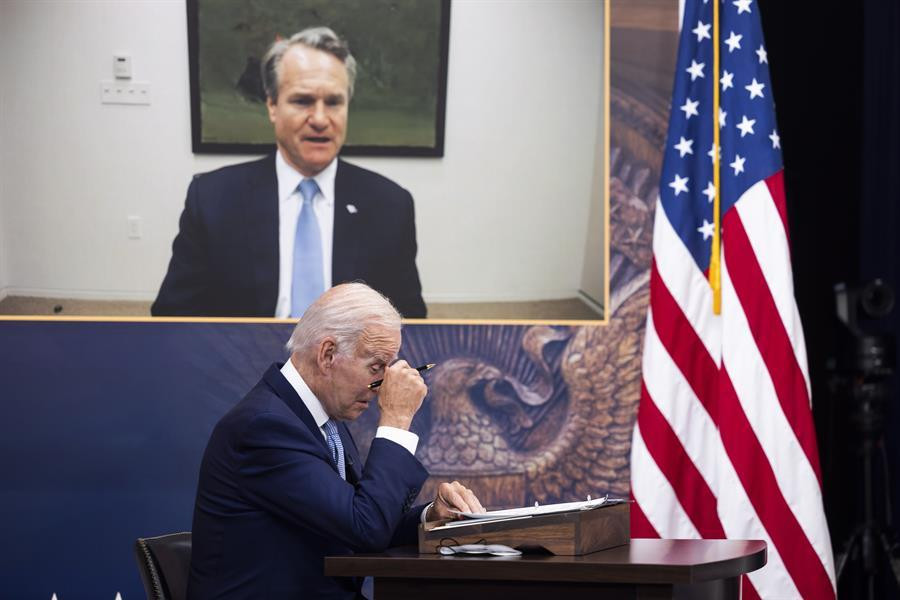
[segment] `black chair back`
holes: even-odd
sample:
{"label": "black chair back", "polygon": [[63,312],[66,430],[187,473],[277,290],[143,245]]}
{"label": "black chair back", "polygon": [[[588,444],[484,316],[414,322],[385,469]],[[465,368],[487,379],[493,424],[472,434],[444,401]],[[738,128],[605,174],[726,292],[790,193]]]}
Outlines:
{"label": "black chair back", "polygon": [[183,532],[153,537],[136,539],[135,552],[141,577],[148,600],[186,600],[190,568],[191,550],[191,532]]}

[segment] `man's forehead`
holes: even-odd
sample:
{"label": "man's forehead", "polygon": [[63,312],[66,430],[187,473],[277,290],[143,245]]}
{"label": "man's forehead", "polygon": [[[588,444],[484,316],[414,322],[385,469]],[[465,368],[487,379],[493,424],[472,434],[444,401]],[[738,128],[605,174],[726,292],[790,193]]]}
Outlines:
{"label": "man's forehead", "polygon": [[366,328],[360,338],[358,352],[368,357],[372,357],[380,359],[386,362],[393,360],[396,356],[401,344],[401,333],[399,328],[393,328],[382,326],[371,326]]}

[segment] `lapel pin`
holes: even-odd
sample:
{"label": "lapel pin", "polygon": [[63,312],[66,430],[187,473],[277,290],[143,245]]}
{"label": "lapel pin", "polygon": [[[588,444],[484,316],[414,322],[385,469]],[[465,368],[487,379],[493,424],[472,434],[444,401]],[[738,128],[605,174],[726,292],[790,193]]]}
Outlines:
{"label": "lapel pin", "polygon": [[352,204],[347,204],[346,207],[347,211],[351,214],[356,214],[357,212],[357,208]]}

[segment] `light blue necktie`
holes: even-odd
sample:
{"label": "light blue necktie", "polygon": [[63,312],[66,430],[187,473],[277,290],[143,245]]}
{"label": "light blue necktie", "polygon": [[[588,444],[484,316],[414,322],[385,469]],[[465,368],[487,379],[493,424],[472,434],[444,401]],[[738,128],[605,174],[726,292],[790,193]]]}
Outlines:
{"label": "light blue necktie", "polygon": [[291,316],[296,318],[301,316],[309,305],[324,292],[322,247],[320,230],[313,206],[313,200],[320,189],[314,179],[303,179],[298,186],[303,202],[295,232],[291,294]]}
{"label": "light blue necktie", "polygon": [[324,423],[323,427],[326,433],[326,441],[334,459],[340,475],[342,479],[346,480],[344,456],[344,451],[337,427],[333,420],[329,420]]}

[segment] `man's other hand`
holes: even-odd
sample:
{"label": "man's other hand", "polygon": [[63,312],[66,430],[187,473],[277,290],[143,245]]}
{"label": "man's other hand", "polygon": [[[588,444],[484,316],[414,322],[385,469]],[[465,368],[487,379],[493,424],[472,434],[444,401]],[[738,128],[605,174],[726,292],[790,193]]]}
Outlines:
{"label": "man's other hand", "polygon": [[441,483],[438,488],[437,496],[426,514],[426,521],[452,520],[458,517],[457,512],[484,513],[485,510],[478,499],[471,490],[456,481],[451,483]]}
{"label": "man's other hand", "polygon": [[404,430],[408,430],[414,415],[419,409],[427,392],[427,388],[421,375],[417,370],[409,366],[406,361],[400,360],[385,369],[384,377],[378,393],[378,402],[381,413],[378,425],[395,427]]}

